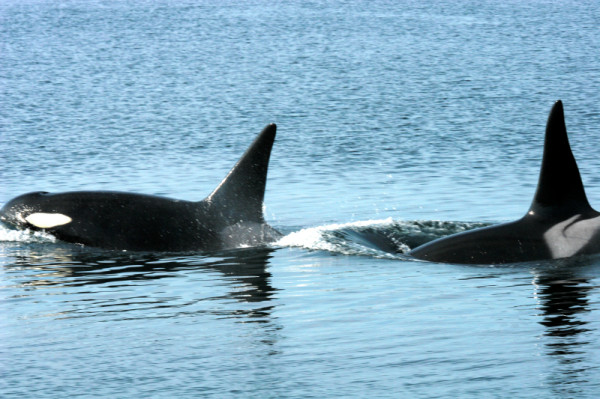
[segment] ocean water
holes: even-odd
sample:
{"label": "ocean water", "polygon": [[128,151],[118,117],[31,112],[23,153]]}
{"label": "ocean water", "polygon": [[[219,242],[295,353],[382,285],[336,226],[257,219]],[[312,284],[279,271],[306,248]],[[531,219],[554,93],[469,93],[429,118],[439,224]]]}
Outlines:
{"label": "ocean water", "polygon": [[[0,204],[28,191],[121,190],[200,201],[213,190],[256,135],[267,123],[278,123],[265,200],[265,218],[285,236],[270,246],[213,252],[175,254],[108,251],[62,243],[43,233],[17,232],[0,226],[0,398],[112,397],[116,398],[209,397],[271,398],[398,397],[431,398],[445,397],[594,398],[600,395],[600,258],[596,256],[501,266],[466,266],[415,261],[402,253],[420,243],[471,227],[517,219],[527,210],[536,187],[547,115],[554,101],[562,98],[570,140],[592,206],[600,207],[600,4],[580,1],[262,1],[93,1],[5,0],[0,3]],[[377,250],[366,237],[392,236],[398,253]]]}

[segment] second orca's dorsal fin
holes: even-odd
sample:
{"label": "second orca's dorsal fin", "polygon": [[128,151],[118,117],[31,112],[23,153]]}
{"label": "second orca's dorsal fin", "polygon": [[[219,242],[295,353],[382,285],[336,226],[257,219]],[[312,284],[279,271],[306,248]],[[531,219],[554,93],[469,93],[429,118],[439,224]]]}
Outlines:
{"label": "second orca's dorsal fin", "polygon": [[205,200],[210,206],[215,208],[224,217],[237,221],[248,221],[263,222],[263,202],[270,156],[276,133],[276,124],[269,124],[262,131],[219,185]]}
{"label": "second orca's dorsal fin", "polygon": [[550,112],[547,123],[542,164],[537,189],[529,213],[542,213],[550,207],[563,207],[560,212],[563,213],[568,210],[574,214],[592,210],[587,199],[577,164],[570,147],[566,129],[562,102],[558,99]]}

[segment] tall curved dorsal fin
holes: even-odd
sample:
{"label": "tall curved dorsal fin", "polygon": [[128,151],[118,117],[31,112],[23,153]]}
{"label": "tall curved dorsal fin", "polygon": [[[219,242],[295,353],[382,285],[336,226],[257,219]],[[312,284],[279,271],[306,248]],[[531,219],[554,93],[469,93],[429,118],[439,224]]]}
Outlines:
{"label": "tall curved dorsal fin", "polygon": [[219,185],[205,200],[211,207],[215,207],[221,216],[238,221],[248,221],[263,222],[263,204],[269,160],[276,133],[276,124],[269,124],[262,131]]}
{"label": "tall curved dorsal fin", "polygon": [[572,153],[568,139],[564,118],[563,103],[558,99],[550,112],[547,123],[542,164],[537,189],[529,213],[539,213],[550,207],[556,207],[567,206],[560,212],[570,211],[574,214],[592,210],[587,199],[576,161]]}

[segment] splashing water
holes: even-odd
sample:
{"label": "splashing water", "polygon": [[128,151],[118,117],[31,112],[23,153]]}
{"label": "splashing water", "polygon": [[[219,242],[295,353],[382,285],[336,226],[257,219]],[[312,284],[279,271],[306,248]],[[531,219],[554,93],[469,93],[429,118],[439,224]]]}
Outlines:
{"label": "splashing water", "polygon": [[55,237],[50,234],[40,231],[33,231],[29,229],[21,230],[17,230],[11,229],[1,224],[0,225],[0,242],[8,242],[31,243],[53,243],[57,241]]}
{"label": "splashing water", "polygon": [[391,218],[380,220],[359,221],[341,224],[333,224],[307,228],[288,234],[278,241],[276,245],[287,247],[299,247],[312,250],[320,250],[348,255],[355,255],[405,259],[404,255],[414,248],[425,243],[445,236],[480,227],[486,226],[486,223],[432,221],[396,221]]}

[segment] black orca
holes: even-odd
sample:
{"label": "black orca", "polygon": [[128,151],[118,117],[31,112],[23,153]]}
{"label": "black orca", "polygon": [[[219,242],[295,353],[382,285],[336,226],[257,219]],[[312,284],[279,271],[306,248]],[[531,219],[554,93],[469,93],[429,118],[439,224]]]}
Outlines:
{"label": "black orca", "polygon": [[537,189],[531,207],[524,217],[516,221],[477,229],[441,238],[418,247],[409,253],[416,258],[436,262],[467,264],[490,264],[513,263],[560,258],[583,254],[592,254],[600,252],[600,214],[589,206],[577,165],[569,144],[564,118],[563,106],[560,100],[553,105],[547,123],[543,159]]}
{"label": "black orca", "polygon": [[11,200],[0,211],[0,220],[19,229],[43,230],[63,241],[108,249],[142,251],[188,251],[225,249],[243,246],[254,246],[275,241],[282,235],[266,223],[263,214],[263,203],[269,159],[276,132],[276,124],[269,124],[257,137],[226,177],[208,197],[199,202],[194,202],[149,195],[106,191],[88,191],[57,193],[37,192],[22,195]]}

